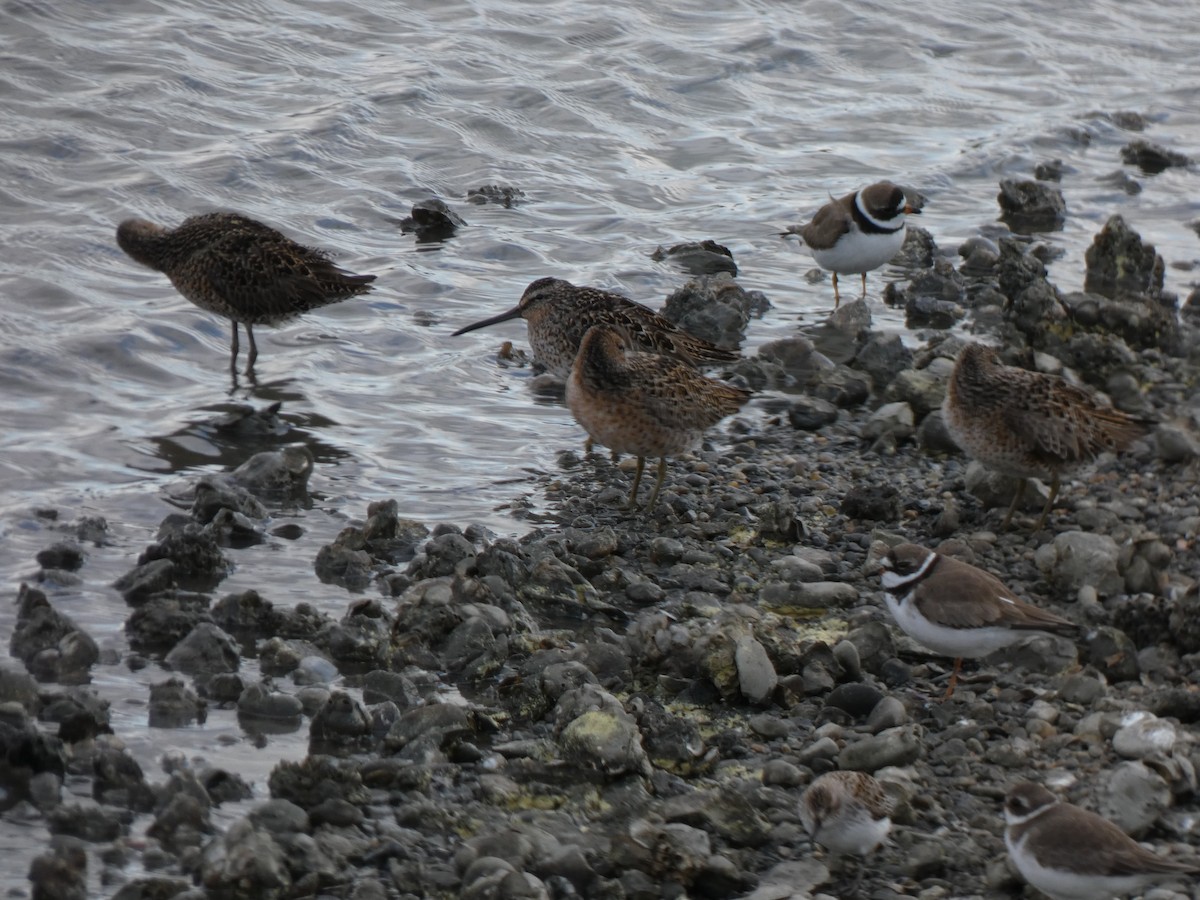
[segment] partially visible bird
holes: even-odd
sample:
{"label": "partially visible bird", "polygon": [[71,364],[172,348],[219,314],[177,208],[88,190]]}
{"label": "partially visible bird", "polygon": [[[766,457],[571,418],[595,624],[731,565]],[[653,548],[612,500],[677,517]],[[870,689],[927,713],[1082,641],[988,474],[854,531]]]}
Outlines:
{"label": "partially visible bird", "polygon": [[666,458],[695,448],[708,428],[737,411],[750,397],[749,391],[703,376],[686,363],[656,354],[633,352],[633,341],[625,331],[610,324],[597,324],[588,329],[577,352],[566,389],[566,403],[576,420],[594,440],[615,452],[636,455],[637,469],[627,506],[634,507],[646,457],[659,457],[658,478],[645,508],[650,509],[658,497],[666,472]]}
{"label": "partially visible bird", "polygon": [[590,327],[601,323],[622,328],[635,349],[666,355],[693,364],[729,362],[738,359],[738,353],[689,334],[660,314],[617,293],[573,284],[560,278],[544,277],[529,283],[516,307],[490,318],[468,325],[454,332],[455,336],[517,318],[526,319],[529,340],[535,359],[553,375],[565,379],[569,376],[582,339]]}
{"label": "partially visible bird", "polygon": [[832,199],[818,210],[811,221],[799,228],[798,232],[819,266],[831,271],[836,306],[841,303],[837,275],[862,274],[862,296],[866,295],[866,273],[887,263],[900,251],[906,237],[906,214],[920,214],[921,209],[910,203],[901,187],[884,180],[837,199]]}
{"label": "partially visible bird", "polygon": [[958,354],[943,405],[944,419],[951,436],[967,454],[992,469],[1022,479],[1001,526],[1007,530],[1030,477],[1050,481],[1050,492],[1034,530],[1041,530],[1057,496],[1061,477],[1094,460],[1104,451],[1120,451],[1147,432],[1148,423],[1104,404],[1091,392],[1059,377],[1002,364],[995,349],[971,342]]}
{"label": "partially visible bird", "polygon": [[1020,782],[1009,791],[1005,804],[1005,840],[1011,860],[1028,883],[1055,900],[1102,900],[1142,890],[1155,882],[1174,879],[1195,887],[1200,866],[1164,858],[1138,844],[1113,823],[1097,814],[1061,800],[1044,787],[1030,782]]}
{"label": "partially visible bird", "polygon": [[1044,632],[1073,637],[1079,628],[1070,621],[1021,600],[997,578],[984,570],[912,543],[901,543],[891,548],[881,562],[881,579],[888,608],[897,624],[912,638],[931,650],[956,659],[945,699],[954,692],[963,659],[982,657],[1015,643],[1032,632]]}
{"label": "partially visible bird", "polygon": [[136,262],[165,273],[179,292],[197,307],[232,320],[230,369],[236,374],[238,349],[238,323],[244,324],[250,345],[246,373],[251,375],[258,353],[252,327],[257,324],[277,325],[303,313],[368,291],[376,276],[352,274],[335,265],[325,251],[303,246],[263,223],[235,212],[214,212],[191,217],[172,230],[143,219],[126,219],[117,229],[117,244]]}
{"label": "partially visible bird", "polygon": [[[886,839],[891,829],[892,801],[879,781],[867,773],[847,770],[828,772],[816,778],[801,796],[799,807],[801,822],[812,839],[834,854],[864,857],[874,852]],[[859,866],[855,890],[861,882],[865,867]]]}

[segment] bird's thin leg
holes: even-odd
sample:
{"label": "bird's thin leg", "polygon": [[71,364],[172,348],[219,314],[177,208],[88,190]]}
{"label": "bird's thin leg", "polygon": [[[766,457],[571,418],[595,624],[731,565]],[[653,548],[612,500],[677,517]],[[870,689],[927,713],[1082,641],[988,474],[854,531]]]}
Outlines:
{"label": "bird's thin leg", "polygon": [[232,331],[230,369],[236,380],[237,370],[237,358],[239,350],[239,330],[237,321],[231,319]]}
{"label": "bird's thin leg", "polygon": [[593,438],[589,435],[586,439],[584,445],[584,449],[585,455],[591,454],[593,450],[594,446]]}
{"label": "bird's thin leg", "polygon": [[641,456],[637,456],[637,466],[630,496],[626,504],[626,508],[635,508],[637,504],[636,502],[637,494],[644,468],[645,458]]}
{"label": "bird's thin leg", "polygon": [[867,289],[866,285],[867,281],[867,276],[866,272],[861,274],[862,284],[862,288],[861,297],[865,298],[866,296]]}
{"label": "bird's thin leg", "polygon": [[1059,491],[1060,483],[1059,477],[1055,476],[1052,481],[1048,497],[1034,531],[1040,531],[1044,526],[1050,511]]}
{"label": "bird's thin leg", "polygon": [[249,351],[247,367],[244,374],[251,375],[257,358],[258,353],[256,343],[251,324],[248,321],[245,326],[249,341]]}
{"label": "bird's thin leg", "polygon": [[838,285],[838,277],[837,272],[832,272],[832,282],[835,294],[835,309],[837,309],[840,304],[840,297]]}
{"label": "bird's thin leg", "polygon": [[1018,506],[1026,487],[1027,479],[1021,478],[1019,482],[1015,495],[1004,519],[1002,523],[1001,530],[1006,531],[1009,527],[1014,514]]}
{"label": "bird's thin leg", "polygon": [[665,478],[666,470],[666,457],[660,457],[656,482],[646,507],[647,512],[651,509],[656,501]]}
{"label": "bird's thin leg", "polygon": [[943,701],[949,699],[952,695],[956,687],[963,660],[961,656],[956,659],[947,690],[943,697]]}

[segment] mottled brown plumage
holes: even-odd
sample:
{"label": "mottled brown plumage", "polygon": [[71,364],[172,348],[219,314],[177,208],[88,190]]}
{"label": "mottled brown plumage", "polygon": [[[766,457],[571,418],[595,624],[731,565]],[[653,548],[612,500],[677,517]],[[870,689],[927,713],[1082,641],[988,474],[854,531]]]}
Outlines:
{"label": "mottled brown plumage", "polygon": [[588,329],[595,325],[606,324],[621,328],[637,349],[669,356],[692,364],[728,362],[738,358],[738,353],[718,346],[685,332],[665,317],[617,293],[589,287],[577,286],[561,279],[548,277],[535,280],[526,288],[517,306],[501,314],[466,326],[455,332],[454,336],[517,318],[526,319],[530,345],[536,358],[551,374],[564,379],[569,377],[580,344]]}
{"label": "mottled brown plumage", "polygon": [[1035,530],[1041,530],[1056,497],[1062,476],[1088,463],[1105,451],[1120,451],[1146,432],[1148,423],[1101,403],[1094,394],[1059,377],[1001,364],[996,350],[973,342],[959,352],[943,406],[946,426],[963,451],[992,469],[1022,479],[1002,526],[1007,529],[1029,477],[1050,481],[1050,493]]}
{"label": "mottled brown plumage", "polygon": [[256,324],[275,325],[306,312],[368,291],[376,276],[351,274],[335,265],[324,251],[302,246],[269,226],[235,212],[216,212],[190,217],[173,230],[142,219],[123,221],[117,230],[117,244],[135,261],[166,274],[178,291],[196,306],[232,320],[231,370],[235,371],[238,348],[238,322],[245,326],[250,345],[246,374],[250,374],[258,354],[252,326]]}
{"label": "mottled brown plumage", "polygon": [[576,420],[595,441],[618,453],[634,454],[639,460],[628,505],[634,505],[646,457],[659,457],[658,479],[646,507],[652,508],[665,478],[666,458],[696,447],[707,429],[740,408],[750,397],[749,391],[705,377],[685,363],[663,356],[629,351],[630,337],[610,324],[593,325],[584,336],[567,384],[566,402]]}

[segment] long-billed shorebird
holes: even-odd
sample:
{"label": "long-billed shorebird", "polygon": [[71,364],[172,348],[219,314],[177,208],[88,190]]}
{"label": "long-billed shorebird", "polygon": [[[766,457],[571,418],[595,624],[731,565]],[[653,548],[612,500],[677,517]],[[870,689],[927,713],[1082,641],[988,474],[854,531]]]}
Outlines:
{"label": "long-billed shorebird", "polygon": [[689,334],[660,314],[617,293],[573,284],[560,278],[544,277],[530,283],[515,307],[490,318],[470,324],[454,332],[455,336],[517,318],[526,319],[529,342],[535,358],[548,372],[562,379],[568,378],[584,335],[592,326],[602,324],[620,327],[631,341],[635,349],[666,355],[693,364],[730,362],[738,358],[738,353]]}
{"label": "long-billed shorebird", "polygon": [[840,303],[838,275],[860,274],[862,279],[862,295],[866,295],[866,273],[888,263],[902,248],[906,234],[906,214],[920,214],[920,209],[909,202],[902,188],[888,181],[882,181],[863,188],[839,199],[832,199],[818,210],[811,221],[796,229],[820,267],[831,271],[836,305]]}
{"label": "long-billed shorebird", "polygon": [[1104,900],[1142,890],[1155,882],[1172,880],[1195,887],[1200,873],[1200,865],[1164,858],[1140,845],[1110,821],[1095,813],[1061,800],[1043,786],[1021,781],[1008,792],[1004,809],[1006,822],[1005,841],[1011,860],[1028,883],[1054,900]]}
{"label": "long-billed shorebird", "polygon": [[630,336],[611,324],[597,324],[588,329],[576,355],[566,389],[567,407],[592,439],[616,452],[637,456],[637,466],[628,505],[634,507],[646,457],[659,457],[657,481],[645,508],[650,509],[658,497],[666,472],[666,458],[695,448],[708,428],[737,411],[751,396],[747,390],[706,377],[687,364],[658,354],[635,352]]}
{"label": "long-billed shorebird", "polygon": [[1001,526],[1007,530],[1030,477],[1050,481],[1049,495],[1034,530],[1042,529],[1059,490],[1061,478],[1105,452],[1122,450],[1146,432],[1149,423],[1101,403],[1093,393],[1060,377],[1002,364],[995,349],[974,342],[963,348],[956,361],[943,405],[944,420],[954,440],[969,455],[993,470],[1022,479]]}
{"label": "long-billed shorebird", "polygon": [[982,657],[1008,646],[1037,631],[1073,637],[1079,630],[1072,622],[1023,601],[1000,580],[986,571],[912,543],[901,543],[891,548],[881,563],[881,580],[887,606],[897,624],[912,638],[934,652],[954,658],[955,662],[945,699],[953,693],[964,658]]}
{"label": "long-billed shorebird", "polygon": [[[879,781],[863,771],[831,771],[818,776],[800,797],[799,808],[801,822],[812,839],[833,854],[866,857],[875,851],[886,839],[891,829],[892,801]],[[854,887],[856,896],[865,870],[865,865],[859,865]]]}
{"label": "long-billed shorebird", "polygon": [[236,375],[238,348],[238,323],[244,324],[250,345],[246,373],[251,375],[258,353],[252,325],[276,325],[311,310],[369,291],[376,276],[349,273],[333,263],[326,252],[299,244],[261,222],[234,212],[215,212],[191,217],[172,230],[140,218],[123,221],[117,229],[117,244],[137,262],[166,274],[177,290],[197,307],[232,320],[230,368]]}

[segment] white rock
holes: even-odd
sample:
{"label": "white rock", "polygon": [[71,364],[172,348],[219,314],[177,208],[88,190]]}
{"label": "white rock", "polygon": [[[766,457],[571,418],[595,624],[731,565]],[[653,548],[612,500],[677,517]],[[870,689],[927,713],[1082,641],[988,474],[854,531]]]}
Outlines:
{"label": "white rock", "polygon": [[1169,754],[1176,743],[1177,735],[1174,726],[1169,722],[1147,713],[1135,713],[1127,718],[1113,736],[1112,742],[1114,750],[1123,757],[1130,759],[1142,759],[1156,753]]}

